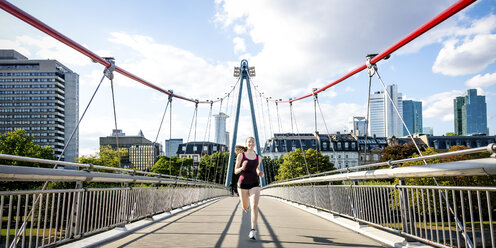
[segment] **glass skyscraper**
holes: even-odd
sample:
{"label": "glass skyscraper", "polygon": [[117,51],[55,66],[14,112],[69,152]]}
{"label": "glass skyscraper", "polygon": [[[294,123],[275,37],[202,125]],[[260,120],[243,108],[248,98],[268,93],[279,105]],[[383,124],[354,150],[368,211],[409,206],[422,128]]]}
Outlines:
{"label": "glass skyscraper", "polygon": [[177,138],[179,139],[169,139],[165,140],[165,155],[168,157],[176,156],[179,146],[179,145],[183,143],[183,139],[181,138]]}
{"label": "glass skyscraper", "polygon": [[[423,133],[422,116],[422,102],[409,100],[404,100],[403,103],[403,118],[408,129],[411,133],[412,134],[416,133],[418,134]],[[408,135],[407,129],[403,126],[403,135],[406,136]]]}
{"label": "glass skyscraper", "polygon": [[[370,122],[369,126],[370,134],[374,135],[381,137],[389,137],[394,136],[399,137],[403,136],[403,132],[401,120],[395,110],[393,105],[390,100],[387,94],[383,91],[378,91],[371,94],[370,99]],[[402,115],[403,109],[402,105],[403,103],[402,98],[402,94],[398,93],[397,86],[393,84],[386,87],[387,91],[391,97],[398,108],[400,115]]]}
{"label": "glass skyscraper", "polygon": [[487,129],[487,112],[486,107],[485,96],[477,95],[477,89],[469,89],[464,96],[456,97],[454,100],[454,121],[455,131],[456,135],[488,134]]}

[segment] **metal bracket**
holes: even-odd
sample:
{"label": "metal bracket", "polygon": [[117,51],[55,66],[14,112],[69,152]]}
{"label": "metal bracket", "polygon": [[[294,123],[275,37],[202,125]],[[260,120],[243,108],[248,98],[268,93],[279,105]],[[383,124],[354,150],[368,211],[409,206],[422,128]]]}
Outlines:
{"label": "metal bracket", "polygon": [[487,146],[487,151],[491,153],[492,153],[491,156],[492,158],[496,158],[496,144],[494,143],[492,143]]}
{"label": "metal bracket", "polygon": [[104,59],[111,64],[110,65],[110,66],[106,68],[105,67],[104,74],[109,80],[113,80],[114,76],[113,71],[114,73],[115,65],[115,59],[112,57],[105,57]]}
{"label": "metal bracket", "polygon": [[371,61],[371,57],[369,56],[367,56],[366,64],[368,69],[368,73],[369,77],[371,77],[376,73],[377,69],[377,65],[375,64],[371,64],[370,59]]}
{"label": "metal bracket", "polygon": [[390,168],[393,169],[398,167],[398,165],[394,164],[393,164],[391,160],[388,160],[387,162]]}

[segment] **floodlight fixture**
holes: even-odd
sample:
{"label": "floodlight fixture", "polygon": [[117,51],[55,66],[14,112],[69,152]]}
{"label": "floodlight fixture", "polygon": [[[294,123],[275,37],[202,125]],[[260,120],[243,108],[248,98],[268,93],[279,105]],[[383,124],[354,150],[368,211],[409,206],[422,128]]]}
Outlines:
{"label": "floodlight fixture", "polygon": [[254,67],[249,67],[249,76],[251,77],[255,77],[256,76],[255,67],[253,66]]}
{"label": "floodlight fixture", "polygon": [[233,73],[234,77],[240,77],[240,67],[234,67],[234,75]]}

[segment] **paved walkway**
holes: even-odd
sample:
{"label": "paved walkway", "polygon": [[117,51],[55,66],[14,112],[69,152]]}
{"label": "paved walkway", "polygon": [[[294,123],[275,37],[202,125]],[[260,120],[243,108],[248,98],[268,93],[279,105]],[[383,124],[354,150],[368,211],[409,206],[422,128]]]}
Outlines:
{"label": "paved walkway", "polygon": [[321,218],[288,205],[269,197],[261,197],[260,204],[258,226],[258,240],[254,241],[247,238],[250,228],[250,215],[242,210],[237,197],[228,197],[186,211],[135,232],[124,238],[108,244],[103,247],[137,247],[141,248],[150,247],[384,247],[380,244],[367,238]]}

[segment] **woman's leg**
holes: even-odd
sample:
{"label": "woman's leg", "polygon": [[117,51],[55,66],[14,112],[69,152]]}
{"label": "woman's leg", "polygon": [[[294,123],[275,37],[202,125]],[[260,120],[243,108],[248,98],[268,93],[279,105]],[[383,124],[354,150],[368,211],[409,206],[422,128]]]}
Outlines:
{"label": "woman's leg", "polygon": [[242,207],[244,211],[247,211],[249,207],[250,202],[249,201],[249,190],[238,188],[238,191]]}
{"label": "woman's leg", "polygon": [[249,190],[249,192],[250,204],[252,208],[251,213],[251,229],[256,229],[258,214],[258,206],[260,195],[260,187],[255,187]]}

